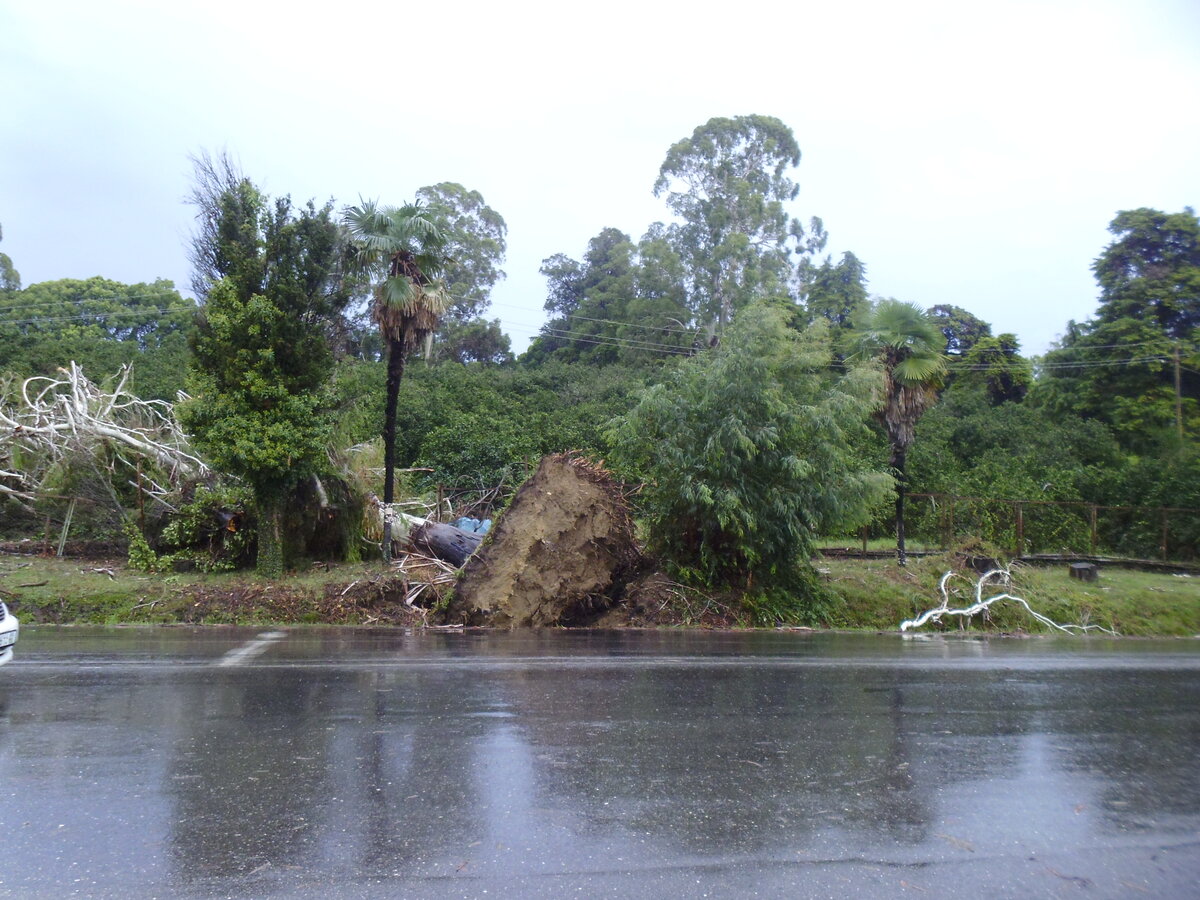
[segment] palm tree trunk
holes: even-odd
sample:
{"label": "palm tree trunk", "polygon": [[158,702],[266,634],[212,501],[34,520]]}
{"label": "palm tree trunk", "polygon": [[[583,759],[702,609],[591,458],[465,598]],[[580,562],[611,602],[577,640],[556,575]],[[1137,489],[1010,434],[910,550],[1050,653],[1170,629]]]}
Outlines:
{"label": "palm tree trunk", "polygon": [[384,457],[385,480],[383,495],[384,511],[384,528],[382,550],[384,563],[390,563],[392,550],[392,528],[391,505],[394,501],[394,483],[396,424],[399,388],[404,373],[405,359],[404,345],[400,340],[388,339],[388,354],[384,435]]}
{"label": "palm tree trunk", "polygon": [[904,509],[906,490],[906,449],[898,446],[893,446],[891,464],[893,469],[896,473],[897,485],[897,491],[895,525],[897,544],[898,564],[903,567],[907,565],[907,558],[905,546]]}

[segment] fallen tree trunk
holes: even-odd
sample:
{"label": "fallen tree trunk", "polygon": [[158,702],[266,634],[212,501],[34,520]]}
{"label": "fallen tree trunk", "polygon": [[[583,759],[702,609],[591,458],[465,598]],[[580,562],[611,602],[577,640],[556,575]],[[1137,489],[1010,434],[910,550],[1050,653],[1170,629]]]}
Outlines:
{"label": "fallen tree trunk", "polygon": [[465,531],[447,524],[431,522],[425,522],[414,530],[410,535],[410,541],[418,551],[461,567],[481,543],[484,535]]}

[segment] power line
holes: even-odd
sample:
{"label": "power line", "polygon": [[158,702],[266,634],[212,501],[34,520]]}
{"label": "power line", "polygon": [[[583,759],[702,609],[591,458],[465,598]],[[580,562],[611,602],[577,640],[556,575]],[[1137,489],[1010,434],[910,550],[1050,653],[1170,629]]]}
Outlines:
{"label": "power line", "polygon": [[635,349],[643,349],[660,350],[666,353],[680,354],[691,352],[688,348],[656,342],[602,335],[596,335],[583,332],[573,332],[560,329],[544,329],[540,333],[550,336],[563,338],[585,343],[604,344],[619,347],[627,347]]}
{"label": "power line", "polygon": [[[687,355],[692,349],[657,341],[614,335],[599,335],[546,324],[537,328],[507,323],[508,330],[599,346],[609,346],[621,349],[638,349],[670,355]],[[100,312],[6,320],[0,314],[0,325],[24,326],[75,321],[92,321],[124,316],[137,319],[165,318],[185,313],[191,315],[204,308],[201,304],[190,303],[185,306],[130,308]],[[1038,370],[1077,370],[1115,366],[1170,362],[1168,357],[1156,354],[1115,359],[1099,359],[1038,363]],[[677,325],[664,326],[571,314],[566,320],[568,326],[576,321],[654,332],[658,334],[694,335],[701,329]],[[1059,353],[1105,349],[1124,349],[1161,343],[1157,341],[1140,341],[1127,343],[1065,348],[1050,352]],[[991,371],[993,366],[986,364],[950,364],[951,372]],[[91,302],[111,302],[113,298],[94,298],[48,301],[55,304],[68,303],[78,305]],[[26,304],[0,307],[0,313],[34,309],[46,304]],[[153,295],[141,294],[123,299],[148,299]],[[493,304],[515,309],[511,304]]]}

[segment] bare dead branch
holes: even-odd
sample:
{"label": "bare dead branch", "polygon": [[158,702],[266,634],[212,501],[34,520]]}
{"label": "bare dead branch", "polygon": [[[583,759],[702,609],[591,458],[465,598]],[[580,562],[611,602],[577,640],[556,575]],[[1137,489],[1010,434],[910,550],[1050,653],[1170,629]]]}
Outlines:
{"label": "bare dead branch", "polygon": [[1081,633],[1096,630],[1115,636],[1116,632],[1098,625],[1086,625],[1060,624],[1035,611],[1025,599],[1005,591],[983,600],[983,587],[994,578],[1001,584],[1006,586],[1011,583],[1011,572],[1004,567],[990,570],[979,577],[974,586],[975,603],[960,609],[951,609],[948,584],[953,577],[962,577],[951,571],[945,572],[939,583],[939,591],[943,597],[941,605],[925,612],[915,619],[903,621],[899,627],[902,632],[920,627],[929,622],[940,622],[942,616],[959,616],[966,619],[988,610],[993,603],[1008,599],[1019,604],[1035,619],[1050,628],[1067,633]]}

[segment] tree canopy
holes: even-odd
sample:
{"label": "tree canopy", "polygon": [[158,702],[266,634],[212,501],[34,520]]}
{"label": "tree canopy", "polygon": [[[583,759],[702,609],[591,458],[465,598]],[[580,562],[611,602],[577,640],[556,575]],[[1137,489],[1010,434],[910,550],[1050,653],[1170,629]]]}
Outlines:
{"label": "tree canopy", "polygon": [[214,163],[206,158],[198,160],[195,194],[199,226],[193,240],[193,258],[198,262],[193,284],[205,297],[191,342],[193,356],[189,382],[192,398],[177,410],[199,449],[221,470],[244,480],[253,490],[260,521],[257,568],[264,575],[279,576],[287,561],[283,507],[290,489],[325,468],[331,423],[327,388],[333,364],[326,326],[348,299],[338,270],[343,253],[340,229],[332,214],[332,205],[293,207],[289,197],[271,199],[224,160]]}
{"label": "tree canopy", "polygon": [[685,321],[690,317],[686,306],[682,264],[659,228],[652,228],[637,246],[626,233],[607,227],[591,239],[580,262],[561,253],[545,259],[540,270],[549,283],[545,309],[553,315],[523,359],[535,365],[549,358],[571,361],[582,360],[594,364],[660,362],[664,357],[684,352],[695,338]]}
{"label": "tree canopy", "polygon": [[842,377],[831,376],[832,347],[826,326],[817,325],[800,333],[786,326],[780,311],[756,304],[738,315],[718,349],[682,361],[663,383],[649,389],[631,411],[611,426],[612,460],[629,476],[644,483],[639,499],[648,522],[650,545],[685,574],[690,573],[706,583],[742,588],[791,591],[789,618],[800,614],[817,599],[808,562],[818,533],[862,523],[886,495],[892,480],[870,466],[856,448],[863,445],[878,372],[871,363],[853,367]]}
{"label": "tree canopy", "polygon": [[1046,355],[1042,362],[1043,373],[1032,399],[1057,411],[1095,418],[1112,426],[1128,448],[1144,453],[1164,441],[1179,443],[1180,436],[1195,435],[1200,427],[1200,237],[1200,221],[1191,209],[1172,214],[1144,208],[1118,213],[1109,226],[1115,237],[1092,265],[1100,288],[1100,304],[1094,319],[1080,324],[1070,323],[1059,347]]}
{"label": "tree canopy", "polygon": [[756,299],[787,292],[792,270],[792,241],[805,242],[798,248],[810,253],[824,245],[824,232],[819,220],[814,218],[809,235],[789,213],[786,204],[795,199],[799,189],[788,173],[800,162],[800,149],[790,129],[774,116],[749,115],[730,118],[713,118],[669,149],[653,188],[680,221],[669,228],[670,241],[686,266],[691,310],[696,320],[726,325],[737,310]]}
{"label": "tree canopy", "polygon": [[187,357],[186,337],[196,310],[194,303],[181,297],[170,281],[160,280],[147,284],[126,285],[99,277],[84,280],[72,279],[37,283],[7,296],[0,308],[0,369],[22,376],[49,375],[75,361],[94,380],[112,379],[125,364],[134,364],[128,388],[143,398],[173,399],[182,386]]}
{"label": "tree canopy", "polygon": [[499,364],[512,361],[511,342],[496,319],[489,321],[483,316],[491,305],[490,292],[505,275],[502,266],[505,258],[507,226],[502,216],[488,205],[480,193],[452,181],[420,188],[416,193],[417,201],[423,204],[429,216],[437,221],[446,234],[445,259],[441,279],[447,293],[448,305],[433,339],[432,354],[434,358],[469,363]]}
{"label": "tree canopy", "polygon": [[[7,254],[0,252],[0,295],[20,290],[21,286],[20,276],[13,264],[12,260]],[[0,242],[3,238],[2,227],[0,229]]]}

